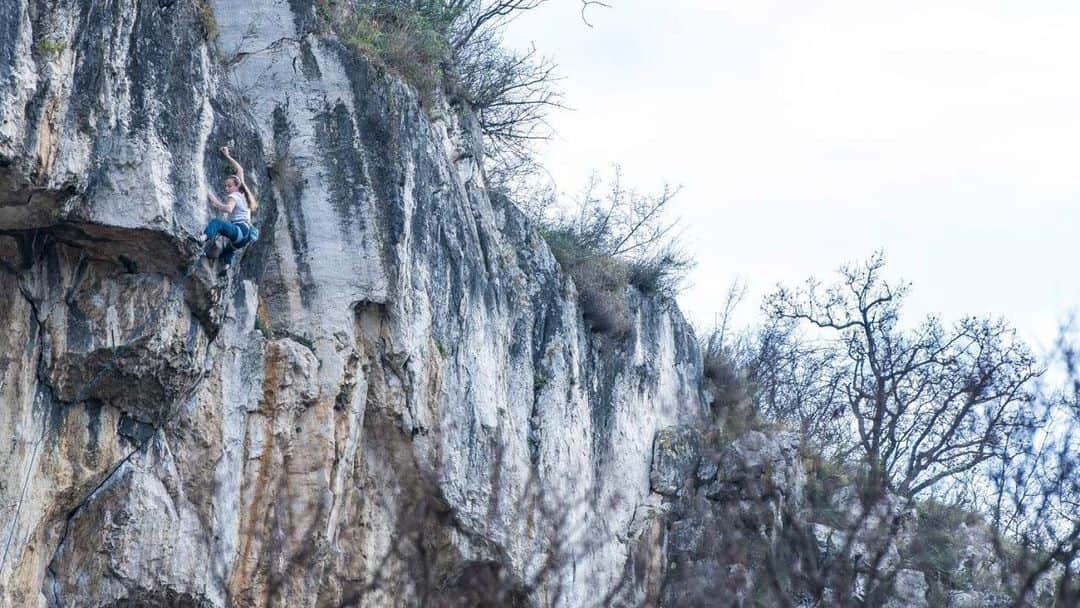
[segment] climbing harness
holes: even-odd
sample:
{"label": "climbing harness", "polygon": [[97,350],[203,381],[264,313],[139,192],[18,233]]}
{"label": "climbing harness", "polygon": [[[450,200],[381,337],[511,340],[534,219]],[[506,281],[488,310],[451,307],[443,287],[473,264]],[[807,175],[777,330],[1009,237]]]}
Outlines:
{"label": "climbing harness", "polygon": [[242,223],[247,229],[246,233],[243,234],[242,238],[235,243],[232,244],[234,248],[239,249],[247,246],[257,241],[260,235],[259,230],[251,224],[247,222],[234,222],[235,225],[240,226]]}
{"label": "climbing harness", "polygon": [[[115,348],[113,355],[107,364],[103,366],[77,394],[71,403],[78,403],[84,400],[91,389],[114,369],[120,357],[136,340],[140,339],[144,330],[153,323],[183,285],[195,271],[199,263],[208,254],[204,246],[199,253],[161,301],[131,333],[131,337]],[[34,444],[30,461],[25,474],[18,503],[10,524],[2,558],[0,558],[0,573],[4,569],[28,486],[30,474],[32,473],[39,447],[44,440],[48,425],[43,423],[42,434]],[[225,298],[226,306],[230,298]]]}

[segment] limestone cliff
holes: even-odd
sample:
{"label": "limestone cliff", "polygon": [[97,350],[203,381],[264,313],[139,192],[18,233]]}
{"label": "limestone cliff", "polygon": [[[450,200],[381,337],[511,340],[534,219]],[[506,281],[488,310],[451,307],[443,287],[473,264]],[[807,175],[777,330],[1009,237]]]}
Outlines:
{"label": "limestone cliff", "polygon": [[[509,202],[487,193],[469,112],[439,102],[425,111],[412,90],[322,32],[307,0],[0,0],[0,534],[0,606],[212,606],[477,605],[487,584],[506,603],[577,606],[647,601],[659,573],[649,545],[650,463],[656,430],[693,421],[701,410],[700,359],[692,334],[676,309],[628,291],[636,323],[626,339],[594,334],[582,322],[573,287],[535,231]],[[231,145],[262,203],[255,218],[263,233],[224,280],[191,240],[211,216],[204,197],[227,173],[216,150]]]}

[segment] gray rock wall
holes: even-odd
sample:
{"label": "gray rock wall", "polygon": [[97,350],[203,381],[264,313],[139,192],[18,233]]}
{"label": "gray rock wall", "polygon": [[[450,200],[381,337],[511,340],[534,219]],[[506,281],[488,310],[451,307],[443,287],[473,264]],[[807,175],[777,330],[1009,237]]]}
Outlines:
{"label": "gray rock wall", "polygon": [[[573,289],[540,238],[510,203],[487,194],[469,114],[438,102],[423,110],[413,91],[320,32],[310,3],[255,0],[68,2],[0,0],[0,404],[0,606],[200,606],[473,605],[485,580],[504,600],[566,606],[642,600],[657,574],[634,553],[650,491],[650,462],[656,430],[691,421],[701,412],[699,355],[687,325],[675,309],[629,292],[636,328],[625,341],[591,333],[582,324]],[[234,148],[262,205],[255,216],[263,234],[223,281],[190,240],[211,216],[204,197],[229,171],[216,152],[222,144]]]}

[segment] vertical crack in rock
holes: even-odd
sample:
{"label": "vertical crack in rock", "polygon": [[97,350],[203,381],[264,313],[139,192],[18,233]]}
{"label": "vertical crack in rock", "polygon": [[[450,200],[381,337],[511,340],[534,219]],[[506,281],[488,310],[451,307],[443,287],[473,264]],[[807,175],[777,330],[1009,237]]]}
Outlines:
{"label": "vertical crack in rock", "polygon": [[147,438],[137,447],[129,451],[116,466],[111,469],[97,485],[93,488],[66,514],[61,534],[48,564],[46,583],[42,591],[48,590],[46,596],[49,600],[49,608],[61,608],[65,605],[60,599],[57,581],[58,577],[54,567],[61,552],[65,548],[65,544],[72,521],[80,512],[94,498],[97,493],[108,485],[119,471],[126,465],[135,454],[143,450],[155,436],[158,430],[154,427],[154,434]]}
{"label": "vertical crack in rock", "polygon": [[[86,250],[79,250],[78,258],[69,261],[68,279],[63,290],[52,295],[31,293],[30,283],[40,285],[43,279],[53,275],[60,276],[56,269],[64,264],[52,255],[36,255],[50,250],[48,243],[39,249],[36,245],[31,248],[34,255],[25,265],[24,273],[47,273],[36,277],[11,275],[17,282],[18,296],[27,302],[34,330],[28,340],[39,345],[35,359],[36,408],[42,412],[40,435],[33,445],[22,480],[11,526],[7,531],[2,568],[7,569],[12,540],[19,525],[32,473],[38,466],[41,447],[50,433],[57,434],[61,431],[62,421],[71,409],[82,405],[89,416],[88,423],[89,442],[86,447],[90,463],[98,459],[96,446],[100,439],[100,402],[96,405],[86,393],[89,385],[82,386],[72,399],[63,399],[53,381],[52,372],[45,358],[59,357],[47,340],[50,331],[47,316],[54,313],[43,313],[38,298],[55,299],[51,307],[75,308],[75,293],[83,291],[90,272]],[[141,437],[135,440],[135,447],[120,456],[114,465],[102,474],[67,513],[55,549],[46,565],[46,578],[41,585],[42,592],[52,605],[63,605],[60,599],[55,564],[66,543],[72,522],[99,492],[111,482],[136,453],[143,451],[156,434],[160,427],[148,425],[149,431],[140,432]],[[177,402],[186,401],[199,382],[197,376],[181,394]],[[90,384],[109,372],[111,362],[91,377]],[[127,415],[123,413],[117,420],[119,432]],[[175,416],[177,408],[169,408],[172,413],[167,415],[166,420]],[[143,323],[149,323],[156,317],[152,313]],[[132,335],[123,345],[141,336]],[[158,308],[168,302],[167,298],[161,301]],[[73,309],[67,313],[70,319]]]}
{"label": "vertical crack in rock", "polygon": [[[36,463],[39,449],[41,444],[45,439],[49,426],[49,415],[42,422],[42,428],[40,436],[34,443],[26,470],[21,479],[19,495],[14,513],[11,519],[4,543],[3,555],[0,559],[0,573],[7,565],[12,542],[18,527],[23,505],[29,485],[32,472]],[[39,396],[41,387],[45,387],[51,397],[50,401],[55,403],[56,399],[47,376],[44,372],[44,348],[39,347],[37,359],[35,365]],[[35,335],[31,337],[31,341],[38,341],[44,333],[43,324],[35,302],[20,284],[17,291],[27,302],[31,308],[31,312],[35,326]],[[35,403],[39,403],[41,399],[35,398]],[[47,411],[52,412],[51,406]]]}

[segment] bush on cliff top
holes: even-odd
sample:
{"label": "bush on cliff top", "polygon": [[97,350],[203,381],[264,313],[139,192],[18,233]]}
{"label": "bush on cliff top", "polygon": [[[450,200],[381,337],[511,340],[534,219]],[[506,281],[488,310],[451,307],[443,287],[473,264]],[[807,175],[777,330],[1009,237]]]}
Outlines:
{"label": "bush on cliff top", "polygon": [[505,49],[501,36],[510,18],[519,13],[538,7],[545,0],[317,0],[316,7],[320,18],[349,46],[415,86],[426,106],[445,88],[450,103],[463,103],[474,112],[484,137],[485,166],[491,183],[503,183],[536,173],[539,169],[533,157],[532,145],[553,135],[545,119],[549,109],[563,106],[552,62],[538,54],[535,48],[522,51]]}
{"label": "bush on cliff top", "polygon": [[451,50],[445,34],[455,16],[455,11],[448,10],[438,2],[425,2],[418,4],[377,1],[352,5],[335,3],[330,0],[321,0],[318,5],[322,15],[333,27],[344,43],[396,74],[417,88],[423,100],[429,101],[443,79],[443,66],[451,57]]}
{"label": "bush on cliff top", "polygon": [[562,206],[550,195],[527,210],[540,225],[542,233],[560,264],[575,280],[583,316],[594,331],[623,336],[634,325],[627,299],[627,289],[632,287],[644,294],[671,299],[676,295],[687,270],[692,266],[692,260],[680,251],[675,221],[667,220],[668,205],[679,190],[666,185],[657,194],[642,194],[624,185],[620,168],[616,166],[611,179],[605,182],[596,173],[591,177],[581,194],[568,204]]}
{"label": "bush on cliff top", "polygon": [[578,291],[578,299],[584,320],[596,332],[622,336],[632,331],[633,321],[627,305],[625,291],[628,285],[628,269],[625,263],[610,256],[597,255],[596,252],[582,246],[573,233],[564,230],[557,229],[541,231],[553,253],[560,264],[573,278]]}

